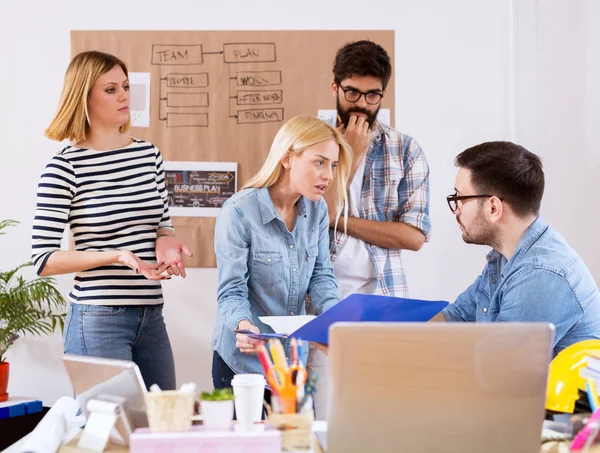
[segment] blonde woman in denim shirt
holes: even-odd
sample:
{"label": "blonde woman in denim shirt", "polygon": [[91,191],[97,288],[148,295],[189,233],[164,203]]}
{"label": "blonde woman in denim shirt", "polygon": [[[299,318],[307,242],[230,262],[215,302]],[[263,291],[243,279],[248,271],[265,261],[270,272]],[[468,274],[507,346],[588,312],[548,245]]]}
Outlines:
{"label": "blonde woman in denim shirt", "polygon": [[254,349],[263,342],[232,332],[237,329],[248,329],[255,332],[273,332],[270,328],[259,320],[259,316],[292,316],[306,314],[305,301],[307,294],[311,299],[317,315],[339,302],[338,287],[330,264],[328,207],[322,196],[332,182],[341,202],[336,208],[338,220],[346,202],[346,186],[351,166],[352,152],[338,130],[315,118],[300,115],[288,121],[277,133],[266,161],[260,171],[236,194],[225,203],[216,224],[215,244],[218,272],[218,311],[212,346],[214,351],[212,373],[215,388],[230,387],[233,376],[239,373],[263,373]]}

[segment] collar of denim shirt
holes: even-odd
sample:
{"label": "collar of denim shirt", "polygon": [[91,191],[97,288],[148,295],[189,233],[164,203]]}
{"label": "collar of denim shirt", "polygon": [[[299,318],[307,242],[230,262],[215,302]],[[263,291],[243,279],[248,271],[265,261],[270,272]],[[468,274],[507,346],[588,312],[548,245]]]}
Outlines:
{"label": "collar of denim shirt", "polygon": [[[258,198],[262,221],[264,225],[270,222],[274,219],[279,217],[276,210],[267,187],[258,189]],[[306,217],[306,207],[304,202],[304,198],[305,197],[301,196],[297,203],[297,208],[296,217],[301,216]]]}
{"label": "collar of denim shirt", "polygon": [[[542,235],[548,228],[549,225],[543,220],[541,216],[538,216],[532,223],[524,233],[520,239],[514,254],[506,264],[518,262],[524,257],[531,247]],[[486,257],[488,263],[496,261],[505,257],[493,248]]]}

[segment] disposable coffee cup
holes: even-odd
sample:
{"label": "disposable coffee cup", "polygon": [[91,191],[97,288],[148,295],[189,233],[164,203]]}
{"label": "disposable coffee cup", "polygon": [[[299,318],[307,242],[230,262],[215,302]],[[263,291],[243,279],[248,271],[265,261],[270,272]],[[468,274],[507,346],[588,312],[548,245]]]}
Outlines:
{"label": "disposable coffee cup", "polygon": [[244,428],[251,428],[254,423],[261,421],[264,395],[266,382],[264,376],[260,374],[236,374],[231,382],[234,395],[234,402],[237,421],[240,426]]}

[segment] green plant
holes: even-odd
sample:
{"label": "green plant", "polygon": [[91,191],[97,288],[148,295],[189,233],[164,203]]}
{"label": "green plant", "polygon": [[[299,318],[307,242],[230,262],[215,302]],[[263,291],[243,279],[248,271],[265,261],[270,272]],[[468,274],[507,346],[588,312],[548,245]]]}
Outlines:
{"label": "green plant", "polygon": [[206,401],[222,401],[233,400],[234,396],[230,388],[225,388],[221,389],[216,389],[211,392],[202,392],[199,399]]}
{"label": "green plant", "polygon": [[[5,354],[9,347],[22,335],[29,334],[36,336],[53,332],[58,324],[63,331],[65,313],[55,314],[59,310],[64,309],[66,302],[56,287],[54,278],[42,277],[27,281],[19,274],[22,269],[33,266],[33,262],[27,262],[7,272],[0,272],[0,363],[5,361]],[[18,221],[10,220],[0,221],[0,235],[6,234],[3,230],[7,227],[17,225]]]}

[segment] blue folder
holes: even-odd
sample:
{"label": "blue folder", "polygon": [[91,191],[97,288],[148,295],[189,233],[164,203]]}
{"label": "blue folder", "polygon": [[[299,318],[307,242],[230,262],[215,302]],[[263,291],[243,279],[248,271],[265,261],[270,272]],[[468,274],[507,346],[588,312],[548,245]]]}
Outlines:
{"label": "blue folder", "polygon": [[38,400],[21,401],[17,401],[13,404],[9,404],[10,400],[8,402],[3,404],[0,408],[0,419],[10,418],[41,412],[43,408],[42,405],[42,401]]}
{"label": "blue folder", "polygon": [[445,301],[431,301],[375,295],[352,294],[334,306],[292,333],[288,336],[310,341],[328,344],[328,331],[330,326],[336,322],[427,322],[449,304]]}

